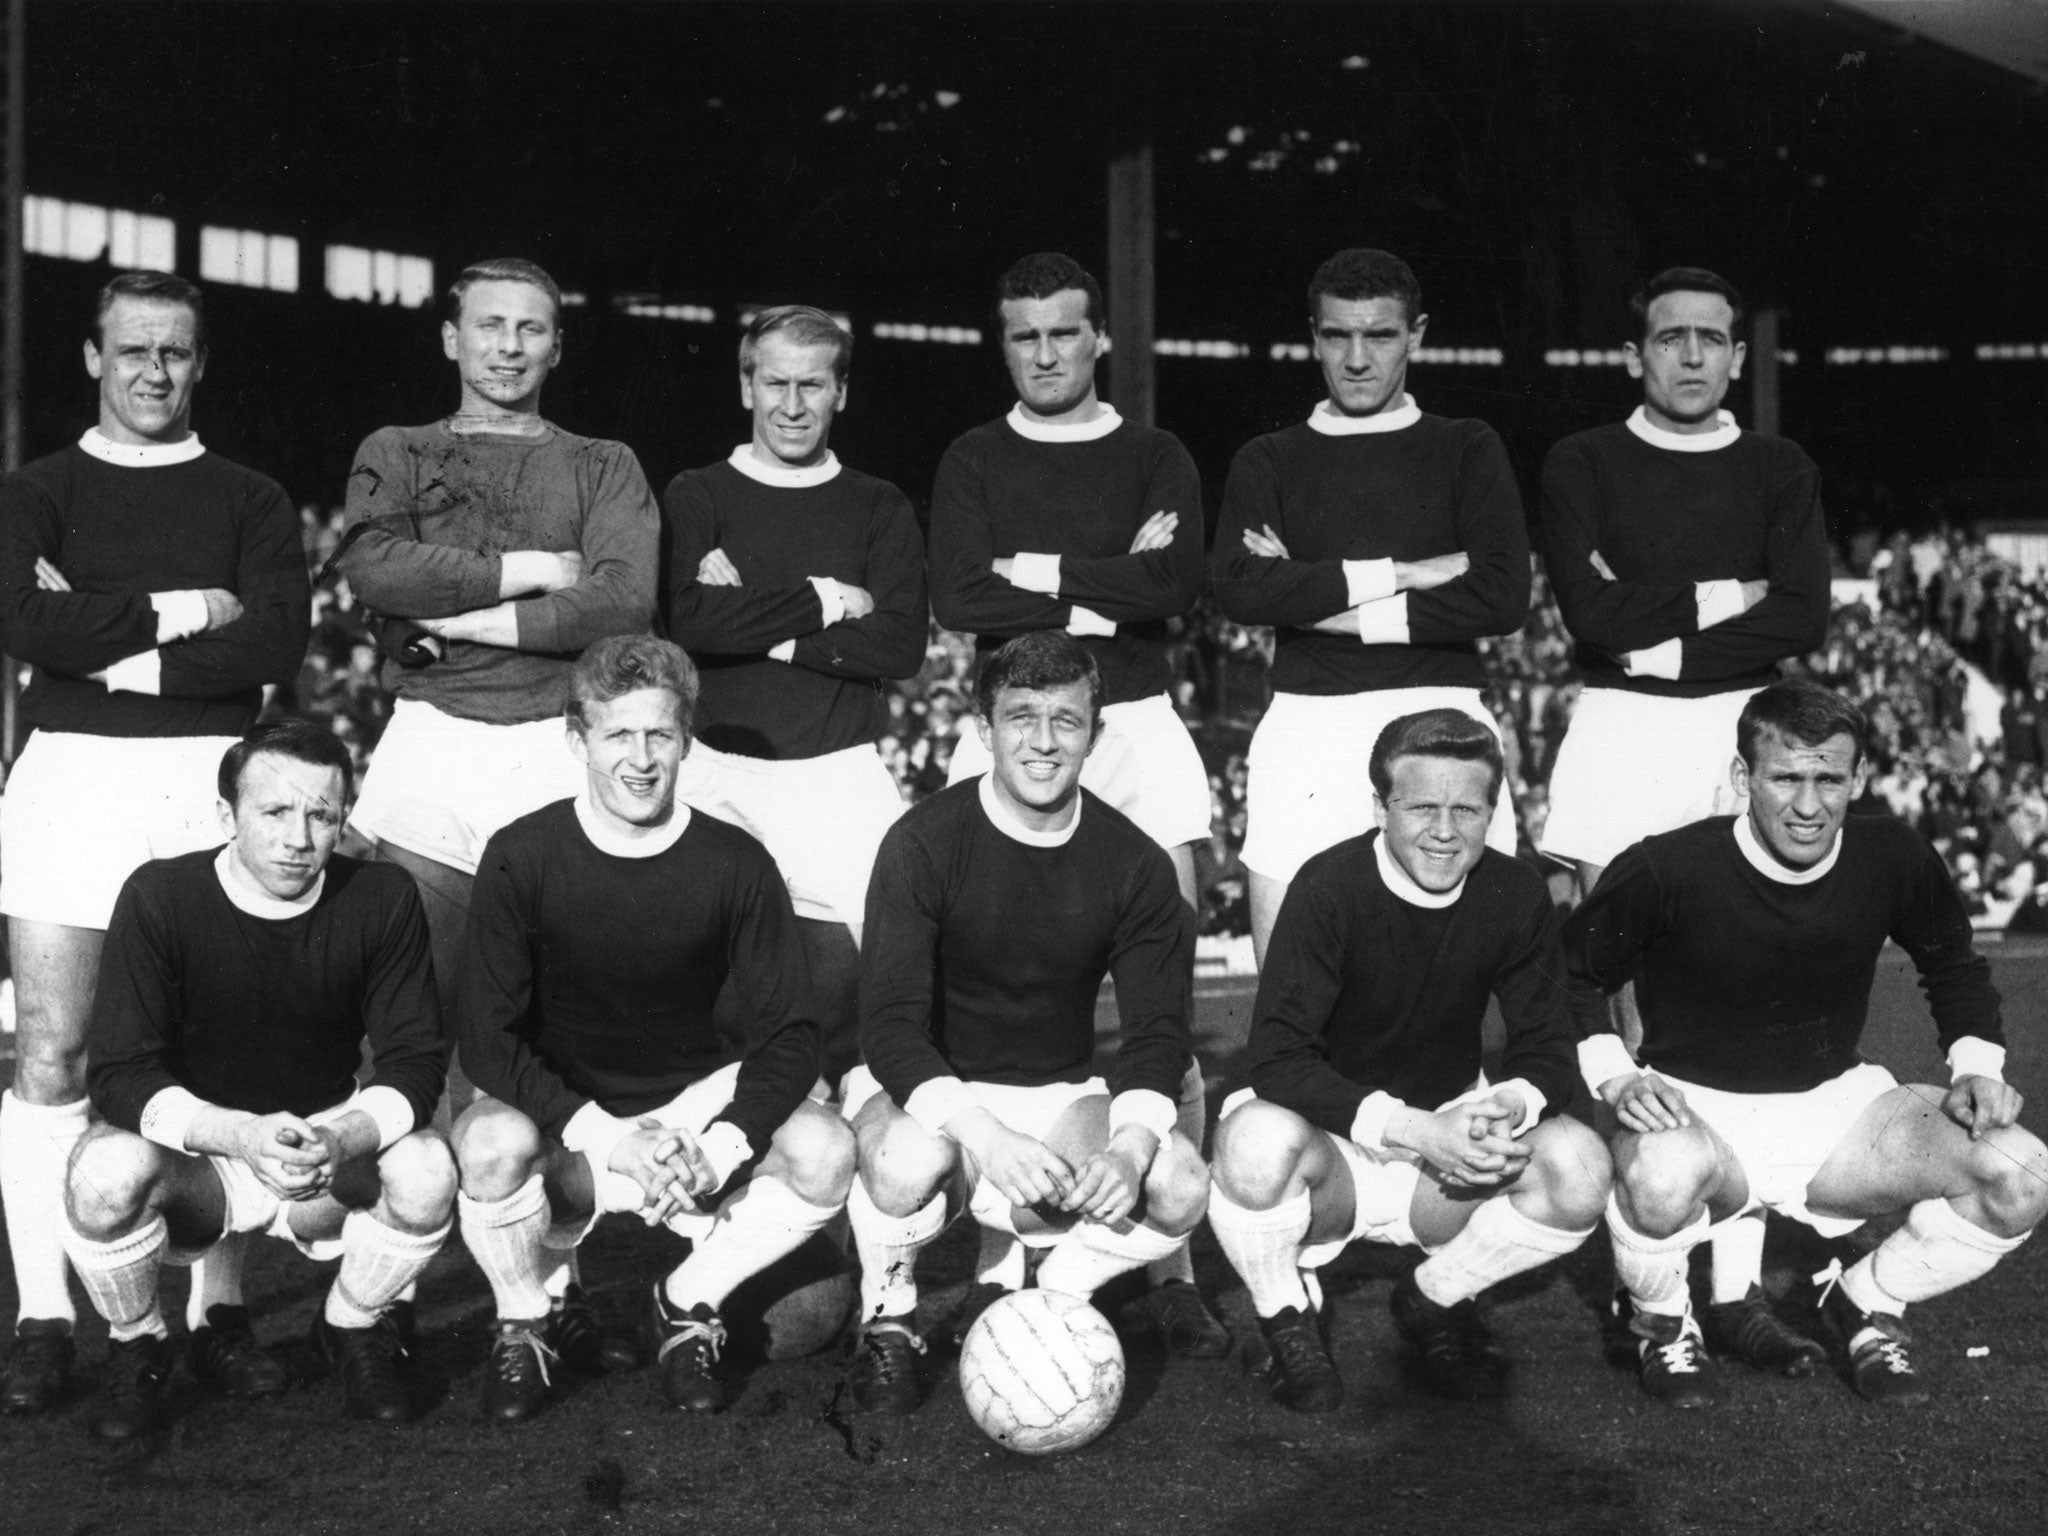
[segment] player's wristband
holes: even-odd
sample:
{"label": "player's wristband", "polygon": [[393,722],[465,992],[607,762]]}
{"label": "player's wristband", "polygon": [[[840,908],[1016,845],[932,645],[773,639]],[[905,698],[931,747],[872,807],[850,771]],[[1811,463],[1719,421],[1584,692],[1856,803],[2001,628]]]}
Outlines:
{"label": "player's wristband", "polygon": [[1739,616],[1745,611],[1741,583],[1733,579],[1720,579],[1694,583],[1697,625],[1702,632],[1726,620]]}
{"label": "player's wristband", "polygon": [[1361,1146],[1369,1148],[1383,1148],[1388,1123],[1396,1112],[1406,1107],[1403,1101],[1384,1091],[1374,1091],[1366,1096],[1354,1116],[1350,1129],[1350,1139]]}
{"label": "player's wristband", "polygon": [[202,592],[195,589],[180,589],[151,594],[149,599],[157,619],[156,643],[160,646],[200,633],[207,627],[208,615],[206,600]]}
{"label": "player's wristband", "polygon": [[767,654],[768,658],[787,664],[794,662],[795,640],[791,638],[783,641],[770,648]]}
{"label": "player's wristband", "polygon": [[105,670],[105,686],[108,692],[125,692],[155,696],[161,694],[161,669],[162,651],[152,648],[110,664]]}
{"label": "player's wristband", "polygon": [[160,1090],[146,1102],[139,1117],[138,1129],[145,1139],[179,1153],[189,1152],[186,1137],[194,1120],[213,1106],[182,1086],[172,1086]]}
{"label": "player's wristband", "polygon": [[1682,642],[1677,637],[1649,647],[1623,653],[1624,673],[1633,677],[1652,677],[1675,682],[1680,679],[1683,660]]}
{"label": "player's wristband", "polygon": [[601,1174],[610,1171],[610,1159],[618,1144],[640,1128],[635,1120],[613,1116],[592,1100],[579,1108],[563,1128],[561,1139],[565,1148],[586,1157],[594,1170]]}
{"label": "player's wristband", "polygon": [[726,1120],[719,1120],[712,1123],[704,1133],[695,1138],[698,1148],[710,1166],[715,1177],[714,1189],[723,1188],[739,1167],[753,1156],[751,1144],[743,1131],[735,1124]]}
{"label": "player's wristband", "polygon": [[2007,1052],[2005,1047],[1980,1037],[1963,1035],[1952,1044],[1947,1054],[1952,1081],[1968,1075],[1976,1075],[2003,1083]]}
{"label": "player's wristband", "polygon": [[838,582],[834,578],[814,576],[808,578],[819,598],[822,614],[821,627],[828,628],[844,619],[846,610],[846,603]]}
{"label": "player's wristband", "polygon": [[1395,562],[1391,559],[1353,559],[1341,561],[1347,587],[1347,605],[1354,607],[1393,596],[1396,592]]}
{"label": "player's wristband", "polygon": [[1109,1129],[1112,1134],[1125,1125],[1133,1125],[1150,1132],[1163,1143],[1175,1128],[1178,1107],[1173,1098],[1155,1090],[1131,1089],[1117,1094],[1112,1098],[1109,1110]]}
{"label": "player's wristband", "polygon": [[1091,636],[1108,637],[1116,634],[1117,626],[1115,622],[1080,604],[1071,604],[1070,617],[1065,627],[1067,633],[1074,636]]}
{"label": "player's wristband", "polygon": [[1619,1035],[1603,1032],[1579,1041],[1577,1054],[1581,1075],[1597,1097],[1601,1085],[1615,1077],[1634,1073],[1639,1069]]}
{"label": "player's wristband", "polygon": [[412,1103],[397,1089],[383,1085],[374,1085],[362,1090],[346,1101],[306,1117],[309,1123],[319,1126],[333,1125],[350,1112],[360,1111],[369,1117],[378,1129],[378,1151],[386,1149],[418,1127]]}
{"label": "player's wristband", "polygon": [[1058,596],[1061,576],[1059,555],[1035,552],[1021,552],[1012,557],[1010,583],[1015,587],[1049,596]]}
{"label": "player's wristband", "polygon": [[972,1092],[962,1080],[953,1076],[930,1078],[913,1090],[903,1104],[904,1112],[929,1134],[938,1137],[947,1136],[946,1124],[962,1113],[981,1107]]}
{"label": "player's wristband", "polygon": [[1356,609],[1359,638],[1362,644],[1388,644],[1407,645],[1411,643],[1408,608],[1408,594],[1403,592],[1359,605]]}

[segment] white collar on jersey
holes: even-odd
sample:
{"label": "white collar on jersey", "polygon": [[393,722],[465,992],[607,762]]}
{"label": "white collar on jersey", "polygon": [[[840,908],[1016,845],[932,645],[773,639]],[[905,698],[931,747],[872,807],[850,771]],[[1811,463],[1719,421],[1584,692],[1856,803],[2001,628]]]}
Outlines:
{"label": "white collar on jersey", "polygon": [[590,842],[601,852],[618,857],[633,859],[650,858],[666,852],[678,842],[690,823],[692,811],[681,799],[675,802],[669,821],[658,831],[640,837],[628,836],[601,819],[586,790],[575,797],[573,804],[579,826]]}
{"label": "white collar on jersey", "polygon": [[1053,830],[1043,831],[1028,827],[1009,809],[1001,803],[994,786],[994,775],[992,770],[980,777],[978,792],[980,804],[992,823],[999,832],[1029,846],[1050,848],[1062,846],[1069,841],[1077,830],[1083,807],[1081,797],[1076,794],[1073,815],[1065,827]]}
{"label": "white collar on jersey", "polygon": [[1318,433],[1333,436],[1368,435],[1395,432],[1412,426],[1419,421],[1422,413],[1412,395],[1404,392],[1397,404],[1372,415],[1352,416],[1338,411],[1327,398],[1317,403],[1307,419],[1307,424]]}
{"label": "white collar on jersey", "polygon": [[1774,857],[1758,838],[1746,812],[1737,816],[1734,826],[1735,841],[1745,860],[1759,873],[1776,882],[1789,885],[1803,885],[1815,883],[1826,876],[1834,867],[1840,856],[1843,834],[1839,830],[1833,845],[1822,859],[1804,870],[1791,869]]}
{"label": "white collar on jersey", "polygon": [[752,442],[747,442],[734,448],[727,462],[744,475],[760,483],[774,487],[799,489],[813,487],[830,481],[840,473],[842,465],[828,448],[823,460],[815,465],[799,468],[779,464],[769,465],[752,454]]}
{"label": "white collar on jersey", "polygon": [[79,441],[80,448],[90,455],[107,463],[122,467],[140,468],[161,467],[187,462],[199,457],[206,451],[195,433],[175,443],[126,444],[110,440],[95,427],[87,430]]}
{"label": "white collar on jersey", "polygon": [[1441,909],[1453,905],[1462,894],[1464,879],[1449,891],[1438,893],[1423,889],[1402,869],[1390,853],[1383,828],[1374,839],[1375,861],[1383,881],[1392,894],[1411,905],[1432,909]]}
{"label": "white collar on jersey", "polygon": [[1696,453],[1710,452],[1732,445],[1742,434],[1732,413],[1724,409],[1717,411],[1715,428],[1705,433],[1681,433],[1657,426],[1649,420],[1644,406],[1638,406],[1627,419],[1625,425],[1637,437],[1652,446],[1679,452]]}
{"label": "white collar on jersey", "polygon": [[251,916],[268,920],[284,920],[301,915],[316,906],[324,887],[325,873],[324,869],[307,891],[297,898],[285,899],[272,896],[255,883],[233,858],[231,847],[224,846],[216,857],[214,871],[226,897],[237,909]]}
{"label": "white collar on jersey", "polygon": [[1104,402],[1099,402],[1099,414],[1088,421],[1073,423],[1052,423],[1027,418],[1021,402],[1013,405],[1005,420],[1012,429],[1028,440],[1047,443],[1072,443],[1096,440],[1107,436],[1123,424],[1123,419],[1114,406]]}

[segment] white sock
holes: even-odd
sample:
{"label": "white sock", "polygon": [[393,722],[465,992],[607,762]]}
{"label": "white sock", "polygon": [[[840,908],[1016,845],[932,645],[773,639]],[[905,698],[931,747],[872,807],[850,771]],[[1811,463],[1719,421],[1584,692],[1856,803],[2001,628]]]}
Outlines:
{"label": "white sock", "polygon": [[561,1302],[569,1288],[582,1286],[578,1252],[587,1224],[579,1222],[551,1224],[542,1235],[539,1259],[542,1286],[552,1305]]}
{"label": "white sock", "polygon": [[1140,1223],[1121,1233],[1098,1222],[1083,1220],[1059,1239],[1039,1267],[1037,1287],[1088,1299],[1105,1282],[1149,1262],[1168,1257],[1176,1248],[1186,1248],[1187,1236],[1170,1236]]}
{"label": "white sock", "polygon": [[164,1217],[155,1214],[132,1234],[105,1241],[92,1240],[67,1228],[70,1260],[95,1308],[107,1320],[111,1339],[129,1340],[145,1334],[168,1337],[168,1329],[158,1302],[158,1284],[169,1235]]}
{"label": "white sock", "polygon": [[1946,1199],[1932,1198],[1914,1204],[1904,1225],[1840,1277],[1843,1290],[1863,1312],[1899,1315],[1907,1305],[1944,1294],[1984,1275],[2005,1255],[2025,1241],[2026,1234],[2006,1239],[1964,1219]]}
{"label": "white sock", "polygon": [[[1207,1120],[1206,1089],[1198,1062],[1192,1061],[1183,1079],[1177,1104],[1175,1129],[1199,1150],[1203,1146]],[[1193,1284],[1195,1278],[1190,1245],[1184,1244],[1169,1256],[1146,1264],[1147,1283],[1154,1288],[1175,1281]]]}
{"label": "white sock", "polygon": [[1683,1316],[1689,1313],[1687,1262],[1691,1250],[1706,1233],[1709,1223],[1706,1212],[1668,1238],[1650,1238],[1627,1224],[1621,1214],[1617,1198],[1610,1194],[1607,1213],[1616,1276],[1640,1311],[1669,1316]]}
{"label": "white sock", "polygon": [[668,1276],[664,1288],[669,1302],[684,1312],[701,1303],[716,1313],[732,1290],[742,1282],[789,1253],[830,1222],[841,1206],[810,1204],[779,1179],[756,1175],[720,1205],[711,1232],[696,1241],[688,1257]]}
{"label": "white sock", "polygon": [[1711,1297],[1716,1304],[1744,1300],[1752,1286],[1761,1286],[1763,1252],[1766,1233],[1764,1213],[1760,1210],[1714,1226],[1711,1237]]}
{"label": "white sock", "polygon": [[357,1329],[373,1327],[388,1307],[412,1284],[449,1237],[455,1224],[451,1221],[436,1231],[422,1234],[406,1232],[386,1224],[367,1211],[359,1210],[347,1215],[342,1230],[343,1255],[337,1279],[329,1291],[324,1308],[325,1320],[336,1328]]}
{"label": "white sock", "polygon": [[918,1296],[914,1270],[917,1254],[937,1237],[946,1224],[946,1203],[943,1190],[918,1210],[904,1217],[888,1216],[875,1205],[862,1180],[856,1176],[846,1205],[862,1270],[860,1285],[861,1316],[864,1321],[915,1314]]}
{"label": "white sock", "polygon": [[996,1227],[981,1226],[975,1276],[976,1282],[1000,1285],[1006,1290],[1014,1291],[1023,1288],[1027,1275],[1028,1256],[1026,1246],[1013,1234]]}
{"label": "white sock", "polygon": [[189,1287],[184,1315],[189,1332],[207,1325],[207,1311],[215,1305],[244,1306],[243,1273],[250,1233],[228,1233],[192,1261],[189,1267]]}
{"label": "white sock", "polygon": [[498,1201],[479,1201],[464,1193],[457,1196],[458,1217],[463,1239],[493,1289],[498,1319],[530,1321],[546,1317],[551,1303],[542,1278],[548,1265],[542,1247],[549,1224],[549,1207],[542,1179],[537,1173],[517,1190]]}
{"label": "white sock", "polygon": [[71,1150],[90,1124],[90,1100],[55,1106],[31,1104],[9,1091],[0,1094],[0,1194],[19,1301],[18,1319],[75,1321],[76,1311],[67,1285],[65,1239],[69,1226],[65,1200],[67,1171]]}
{"label": "white sock", "polygon": [[1312,1306],[1299,1261],[1312,1219],[1311,1197],[1306,1191],[1267,1210],[1255,1210],[1236,1203],[1219,1186],[1212,1184],[1207,1218],[1223,1252],[1246,1286],[1257,1315],[1269,1318],[1290,1307],[1306,1312]]}
{"label": "white sock", "polygon": [[1575,1251],[1592,1234],[1593,1227],[1574,1232],[1537,1223],[1517,1208],[1508,1194],[1482,1201],[1463,1229],[1415,1270],[1416,1285],[1426,1299],[1446,1307],[1476,1296],[1501,1280]]}

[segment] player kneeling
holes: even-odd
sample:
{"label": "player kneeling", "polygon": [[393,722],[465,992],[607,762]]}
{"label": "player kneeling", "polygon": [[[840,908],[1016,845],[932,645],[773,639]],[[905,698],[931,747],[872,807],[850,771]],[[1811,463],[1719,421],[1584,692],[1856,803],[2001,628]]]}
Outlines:
{"label": "player kneeling", "polygon": [[[489,840],[476,879],[457,1011],[463,1066],[484,1095],[455,1126],[463,1237],[495,1291],[499,1323],[481,1395],[486,1416],[507,1423],[530,1417],[544,1403],[556,1362],[587,1371],[632,1361],[631,1349],[603,1338],[578,1282],[575,1251],[602,1212],[631,1211],[693,1239],[692,1253],[652,1291],[649,1329],[667,1400],[690,1411],[714,1412],[726,1399],[717,1368],[726,1333],[717,1311],[733,1288],[797,1247],[842,1210],[853,1171],[853,1140],[842,1120],[807,1100],[818,1074],[818,1033],[789,895],[772,859],[750,835],[676,801],[677,770],[689,743],[697,671],[676,645],[644,636],[603,639],[583,654],[569,678],[569,745],[586,766],[585,792],[514,821]],[[738,1060],[713,1027],[713,1005],[729,982],[747,1035]]]}
{"label": "player kneeling", "polygon": [[[1497,736],[1462,711],[1446,708],[1396,718],[1377,737],[1369,767],[1379,830],[1339,843],[1305,863],[1281,905],[1259,987],[1247,1051],[1250,1087],[1233,1095],[1215,1138],[1209,1219],[1223,1250],[1246,1283],[1271,1351],[1271,1394],[1295,1411],[1326,1412],[1341,1404],[1344,1386],[1321,1336],[1314,1271],[1357,1238],[1420,1247],[1429,1255],[1391,1294],[1392,1316],[1430,1390],[1460,1399],[1497,1396],[1508,1365],[1478,1310],[1476,1297],[1494,1283],[1576,1250],[1596,1227],[1609,1190],[1610,1162],[1597,1135],[1578,1121],[1555,1114],[1573,1089],[1572,1028],[1555,916],[1542,878],[1484,843],[1505,770]],[[1481,1072],[1482,1024],[1490,995],[1498,999],[1507,1032],[1503,1082],[1488,1086]]]}
{"label": "player kneeling", "polygon": [[[442,1089],[446,1060],[423,914],[413,881],[400,869],[335,855],[352,784],[348,749],[320,725],[296,720],[256,729],[227,751],[218,774],[225,847],[145,864],[126,881],[109,928],[90,1029],[90,1092],[104,1123],[87,1132],[69,1166],[67,1252],[112,1338],[106,1385],[91,1427],[106,1440],[132,1440],[160,1428],[171,1353],[157,1288],[164,1261],[188,1263],[227,1234],[267,1231],[342,1267],[312,1331],[316,1350],[340,1367],[349,1415],[393,1424],[411,1416],[403,1366],[411,1350],[412,1314],[404,1295],[448,1235],[456,1181],[446,1142],[426,1127]],[[219,1305],[194,1340],[194,1369],[234,1389],[278,1391],[283,1374],[257,1346],[241,1306]],[[366,1037],[373,1055],[367,1083],[353,1080]]]}
{"label": "player kneeling", "polygon": [[[884,838],[869,889],[861,982],[863,1065],[848,1074],[845,1103],[860,1143],[860,1175],[848,1204],[861,1264],[862,1331],[850,1383],[859,1407],[907,1414],[922,1398],[914,1258],[962,1210],[1047,1252],[1037,1285],[1086,1299],[1112,1277],[1179,1252],[1203,1212],[1208,1176],[1197,1149],[1174,1129],[1177,1094],[1190,1053],[1193,921],[1165,851],[1134,824],[1079,785],[1082,766],[1100,731],[1101,675],[1089,650],[1062,632],[1020,635],[990,655],[979,678],[977,727],[993,761],[988,774],[950,787],[910,810]],[[1116,1067],[1109,1081],[1091,1075],[1096,999],[1105,974],[1113,978],[1121,1028]]]}
{"label": "player kneeling", "polygon": [[[1853,1387],[1869,1399],[1916,1403],[1927,1396],[1911,1365],[1903,1310],[1983,1276],[2048,1214],[2048,1148],[2016,1124],[2023,1097],[2003,1080],[2002,1009],[1964,908],[1937,853],[1910,827],[1887,816],[1847,816],[1867,781],[1866,723],[1860,711],[1821,685],[1800,678],[1773,684],[1748,700],[1737,724],[1732,783],[1749,808],[1638,842],[1619,856],[1565,926],[1586,1080],[1617,1111],[1616,1182],[1609,1218],[1617,1275],[1632,1302],[1644,1391],[1683,1408],[1704,1405],[1715,1395],[1707,1342],[1691,1313],[1687,1255],[1713,1225],[1768,1208],[1838,1237],[1872,1218],[1905,1212],[1905,1223],[1824,1290],[1820,1317],[1844,1353]],[[1952,1074],[1950,1086],[1902,1084],[1858,1052],[1877,960],[1888,937],[1914,961]],[[1801,1374],[1764,1297],[1719,1297],[1715,1348],[1765,1367]],[[1636,1062],[1613,1031],[1605,998],[1633,978],[1644,1030]]]}

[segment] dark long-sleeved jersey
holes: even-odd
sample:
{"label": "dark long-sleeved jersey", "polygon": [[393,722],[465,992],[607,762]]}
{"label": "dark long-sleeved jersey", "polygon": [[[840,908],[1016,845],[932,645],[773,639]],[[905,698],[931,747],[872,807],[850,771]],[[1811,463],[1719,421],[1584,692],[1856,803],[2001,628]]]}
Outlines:
{"label": "dark long-sleeved jersey", "polygon": [[1878,956],[1887,937],[1898,942],[1915,964],[1944,1050],[1964,1035],[2003,1044],[2000,1002],[1984,958],[1974,950],[1971,924],[1939,857],[1914,829],[1887,817],[1851,817],[1840,833],[1838,862],[1811,883],[1791,884],[1761,871],[1738,844],[1735,818],[1723,816],[1645,839],[1619,856],[1565,926],[1566,948],[1580,1032],[1587,1037],[1613,1029],[1604,998],[1633,977],[1644,1031],[1639,1057],[1643,1065],[1707,1087],[1749,1094],[1807,1091],[1855,1065]]}
{"label": "dark long-sleeved jersey", "polygon": [[[179,463],[134,467],[109,463],[75,445],[33,462],[0,481],[0,634],[8,654],[35,667],[21,706],[27,724],[57,731],[121,737],[237,735],[256,719],[263,685],[293,680],[304,657],[310,625],[310,587],[297,514],[277,482],[207,451]],[[231,590],[244,607],[234,622],[161,647],[157,694],[110,690],[85,675],[157,647],[157,617],[147,594],[204,587]],[[37,558],[47,558],[71,585],[69,592],[41,590],[35,572]]]}
{"label": "dark long-sleeved jersey", "polygon": [[[887,726],[881,680],[913,677],[924,661],[928,619],[921,534],[909,501],[892,484],[845,468],[822,484],[800,487],[763,484],[725,462],[677,475],[662,496],[670,547],[665,613],[667,634],[697,662],[702,680],[694,728],[700,739],[723,751],[770,759],[808,758],[875,741]],[[859,585],[874,597],[874,612],[827,625],[813,576]],[[740,573],[742,586],[699,583],[698,563],[713,549],[722,549]],[[788,640],[795,642],[787,663],[767,653]]]}
{"label": "dark long-sleeved jersey", "polygon": [[[1538,537],[1549,579],[1588,682],[1661,696],[1690,697],[1762,686],[1776,679],[1778,663],[1824,644],[1829,606],[1829,560],[1817,469],[1803,451],[1787,440],[1745,432],[1725,447],[1694,453],[1656,446],[1621,422],[1577,434],[1553,446],[1543,469]],[[1767,580],[1765,598],[1746,611],[1700,629],[1696,582]],[[1625,656],[1678,638],[1682,659],[1677,678],[1626,675]],[[1596,549],[1615,579],[1605,578],[1591,561]]]}
{"label": "dark long-sleeved jersey", "polygon": [[[1203,577],[1203,514],[1198,474],[1188,451],[1169,432],[1122,423],[1098,439],[1055,442],[1027,439],[1005,417],[967,432],[952,444],[941,461],[934,486],[929,547],[933,615],[946,629],[973,634],[983,653],[1028,630],[1066,628],[1077,604],[1116,624],[1116,634],[1082,636],[1101,668],[1107,703],[1126,702],[1162,693],[1172,680],[1166,652],[1168,620],[1188,614],[1199,598]],[[1058,555],[1061,570],[1057,597],[1025,590],[993,574],[991,562],[1023,552]],[[1133,555],[1129,548],[1146,519],[1162,509],[1179,515],[1170,546]]]}
{"label": "dark long-sleeved jersey", "polygon": [[1563,1108],[1577,1084],[1573,1028],[1556,917],[1545,884],[1530,868],[1489,848],[1469,875],[1456,900],[1444,907],[1419,907],[1391,891],[1378,866],[1375,832],[1339,843],[1310,859],[1290,886],[1279,914],[1258,989],[1246,1055],[1247,1077],[1260,1098],[1290,1108],[1326,1131],[1349,1136],[1363,1100],[1376,1091],[1429,1111],[1471,1087],[1482,1069],[1482,1025],[1490,996],[1498,998],[1507,1033],[1502,1075],[1527,1080],[1544,1095],[1546,1116]]}

